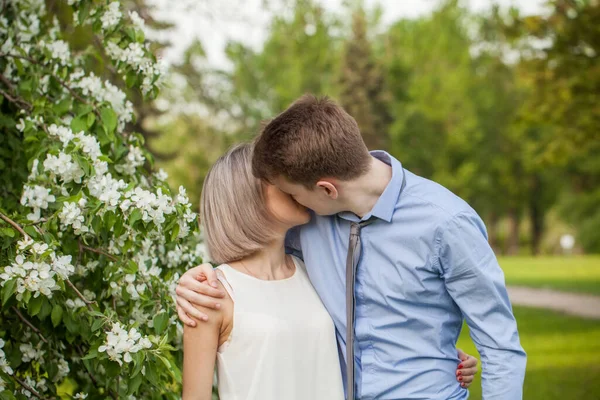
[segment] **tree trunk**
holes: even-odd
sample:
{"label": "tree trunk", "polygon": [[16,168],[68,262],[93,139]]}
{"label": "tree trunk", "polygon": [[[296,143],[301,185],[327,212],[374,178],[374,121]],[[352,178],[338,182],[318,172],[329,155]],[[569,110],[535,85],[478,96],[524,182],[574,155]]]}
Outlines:
{"label": "tree trunk", "polygon": [[519,252],[519,232],[520,218],[519,213],[517,209],[511,209],[508,216],[510,228],[509,229],[509,234],[507,240],[508,247],[507,254],[512,255],[517,255]]}
{"label": "tree trunk", "polygon": [[500,250],[498,246],[497,225],[498,227],[498,215],[494,212],[490,212],[488,219],[489,223],[488,224],[488,241],[493,250],[497,252]]}
{"label": "tree trunk", "polygon": [[529,207],[529,214],[531,229],[531,250],[533,255],[539,255],[541,239],[544,229],[544,222],[545,217],[543,208],[540,197],[541,187],[539,178],[536,175],[533,179],[532,189]]}

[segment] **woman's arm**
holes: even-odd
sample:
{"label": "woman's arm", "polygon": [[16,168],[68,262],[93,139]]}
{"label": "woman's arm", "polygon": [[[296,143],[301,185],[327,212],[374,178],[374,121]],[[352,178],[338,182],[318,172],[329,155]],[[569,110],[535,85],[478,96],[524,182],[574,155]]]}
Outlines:
{"label": "woman's arm", "polygon": [[194,328],[184,324],[183,340],[184,344],[183,381],[183,400],[211,400],[215,365],[223,321],[223,313],[219,310],[215,310],[200,306],[195,306],[202,312],[206,314],[210,317],[205,323],[197,324]]}

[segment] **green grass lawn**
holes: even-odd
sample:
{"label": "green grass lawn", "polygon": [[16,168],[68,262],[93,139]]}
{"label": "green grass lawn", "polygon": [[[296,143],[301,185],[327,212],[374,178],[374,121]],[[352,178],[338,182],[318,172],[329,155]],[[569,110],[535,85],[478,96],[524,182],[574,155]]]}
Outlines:
{"label": "green grass lawn", "polygon": [[499,262],[505,274],[507,285],[517,285],[555,289],[565,291],[587,293],[600,295],[600,256],[573,256],[569,257],[499,257]]}
{"label": "green grass lawn", "polygon": [[[600,400],[600,321],[576,318],[549,311],[530,308],[515,307],[514,311],[517,319],[522,344],[528,355],[528,359],[523,398],[527,400]],[[469,336],[466,325],[461,335],[458,346],[470,354],[478,354]],[[481,400],[481,380],[479,374],[470,391],[470,400]]]}

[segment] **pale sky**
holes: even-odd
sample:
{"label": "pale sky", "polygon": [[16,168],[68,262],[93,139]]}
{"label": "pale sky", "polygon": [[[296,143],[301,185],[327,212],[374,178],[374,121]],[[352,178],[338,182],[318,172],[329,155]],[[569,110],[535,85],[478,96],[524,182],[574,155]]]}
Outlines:
{"label": "pale sky", "polygon": [[[285,11],[280,7],[267,11],[263,6],[264,0],[152,0],[159,8],[158,17],[175,23],[175,29],[167,34],[173,45],[164,55],[164,59],[169,63],[178,60],[185,49],[194,38],[200,38],[207,53],[209,63],[214,67],[226,68],[228,64],[223,49],[228,40],[236,40],[259,49],[265,39],[267,25],[273,13]],[[401,18],[411,18],[430,12],[440,0],[364,0],[368,8],[376,4],[382,5],[384,10],[382,24],[387,25]],[[544,0],[462,0],[473,11],[483,11],[489,8],[494,2],[504,6],[514,5],[520,9],[523,14],[539,13],[543,10]],[[332,12],[339,12],[342,8],[342,0],[320,0],[319,3]],[[275,0],[267,0],[271,4],[277,4]]]}

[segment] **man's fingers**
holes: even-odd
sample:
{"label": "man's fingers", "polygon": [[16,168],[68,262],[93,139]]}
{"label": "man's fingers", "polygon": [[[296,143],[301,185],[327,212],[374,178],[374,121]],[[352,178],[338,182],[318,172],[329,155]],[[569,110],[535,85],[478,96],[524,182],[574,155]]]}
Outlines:
{"label": "man's fingers", "polygon": [[179,305],[176,307],[179,318],[184,324],[189,326],[194,327],[196,326],[196,322],[187,315]]}
{"label": "man's fingers", "polygon": [[181,313],[186,315],[188,319],[194,318],[201,321],[208,321],[208,316],[204,313],[200,311],[189,302],[183,298],[177,297],[177,302],[182,312],[178,313],[181,317]]}
{"label": "man's fingers", "polygon": [[224,291],[212,287],[205,283],[201,283],[194,279],[185,279],[182,277],[179,284],[176,288],[176,295],[183,297],[187,300],[196,303],[189,297],[194,293],[198,293],[210,297],[217,299],[226,297]]}
{"label": "man's fingers", "polygon": [[[195,305],[212,309],[217,310],[221,308],[221,304],[218,298],[210,297],[203,294],[200,294],[190,290],[182,288],[180,288],[180,292],[178,292],[177,300],[180,306],[189,314],[188,308],[191,307],[195,310],[198,310],[193,306]],[[188,307],[186,304],[193,303]],[[213,290],[215,289],[209,288]]]}
{"label": "man's fingers", "polygon": [[202,281],[207,280],[210,286],[214,288],[218,288],[218,282],[217,275],[215,270],[211,264],[206,263],[194,268],[195,274],[196,279]]}

